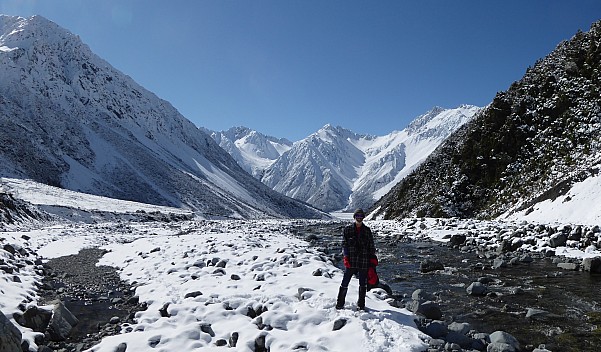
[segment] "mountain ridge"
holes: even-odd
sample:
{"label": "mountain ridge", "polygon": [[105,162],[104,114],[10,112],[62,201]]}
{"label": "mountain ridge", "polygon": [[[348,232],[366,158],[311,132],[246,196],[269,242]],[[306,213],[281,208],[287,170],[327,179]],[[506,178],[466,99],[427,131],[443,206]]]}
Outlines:
{"label": "mountain ridge", "polygon": [[[253,175],[275,190],[286,195],[306,202],[326,211],[351,210],[357,207],[369,207],[396,183],[423,161],[426,156],[453,131],[474,116],[481,108],[469,105],[462,105],[453,109],[435,107],[412,121],[404,130],[394,131],[387,135],[377,136],[356,133],[343,127],[326,124],[322,128],[303,139],[285,147],[286,151],[278,155],[273,153],[269,162],[252,164],[253,160],[258,159],[257,153],[241,162],[251,164],[247,169],[253,169]],[[269,138],[246,127],[210,133],[235,159],[249,150],[259,151]],[[263,136],[260,144],[247,143],[250,134]],[[240,132],[234,139],[232,130]]]}
{"label": "mountain ridge", "polygon": [[322,217],[322,213],[290,198],[283,197],[246,174],[231,157],[218,146],[213,139],[180,114],[173,106],[145,89],[96,55],[75,35],[41,16],[29,18],[2,16],[0,20],[0,74],[3,78],[0,84],[0,118],[4,127],[0,134],[0,176],[28,178],[47,184],[98,195],[153,204],[190,208],[200,213],[229,217]]}

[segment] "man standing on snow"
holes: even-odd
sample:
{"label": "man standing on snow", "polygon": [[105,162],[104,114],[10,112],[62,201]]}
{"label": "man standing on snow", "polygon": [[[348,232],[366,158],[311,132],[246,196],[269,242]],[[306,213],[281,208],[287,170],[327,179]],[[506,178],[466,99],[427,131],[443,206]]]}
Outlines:
{"label": "man standing on snow", "polygon": [[342,248],[343,250],[345,271],[339,291],[337,299],[336,309],[340,309],[344,308],[346,294],[348,290],[348,285],[353,275],[358,273],[359,281],[359,297],[357,303],[357,307],[360,311],[365,309],[365,298],[367,290],[367,274],[371,259],[375,257],[375,247],[372,233],[369,227],[363,224],[363,220],[365,217],[365,212],[360,208],[355,211],[353,215],[355,222],[345,227],[343,231]]}

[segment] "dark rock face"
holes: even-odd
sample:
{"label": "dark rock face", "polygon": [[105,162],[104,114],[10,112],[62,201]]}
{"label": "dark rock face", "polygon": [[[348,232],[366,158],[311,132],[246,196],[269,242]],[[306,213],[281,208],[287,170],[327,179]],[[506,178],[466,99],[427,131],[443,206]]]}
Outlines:
{"label": "dark rock face", "polygon": [[59,302],[55,306],[53,310],[52,317],[50,320],[48,328],[48,333],[50,341],[62,341],[66,340],[69,336],[74,326],[78,324],[79,320],[65,307],[63,303]]}
{"label": "dark rock face", "polygon": [[0,312],[0,352],[21,352],[21,333],[18,328],[14,326],[2,312]]}

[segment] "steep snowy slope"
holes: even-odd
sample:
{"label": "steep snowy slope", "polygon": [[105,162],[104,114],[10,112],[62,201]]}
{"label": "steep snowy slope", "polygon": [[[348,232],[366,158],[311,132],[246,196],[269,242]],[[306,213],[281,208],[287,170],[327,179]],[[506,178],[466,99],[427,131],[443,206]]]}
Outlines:
{"label": "steep snowy slope", "polygon": [[[593,24],[589,32],[578,32],[568,41],[560,43],[555,50],[528,69],[522,79],[513,83],[506,91],[498,93],[490,105],[475,118],[450,136],[420,167],[391,190],[376,206],[375,215],[390,218],[399,218],[411,216],[485,218],[526,216],[530,219],[542,219],[549,212],[568,218],[585,218],[579,214],[573,217],[570,209],[583,209],[568,203],[588,202],[598,194],[599,178],[601,165],[601,94],[599,89],[601,80],[601,21]],[[586,208],[588,220],[599,219],[599,206]]]}
{"label": "steep snowy slope", "polygon": [[264,170],[276,161],[282,154],[290,149],[293,143],[284,138],[280,139],[262,134],[258,132],[245,127],[233,127],[226,131],[217,132],[206,130],[207,133],[211,135],[221,147],[229,153],[243,168],[257,179],[261,179]]}
{"label": "steep snowy slope", "polygon": [[157,97],[95,55],[78,37],[38,15],[28,19],[0,15],[0,172],[0,176],[28,178],[44,183],[87,193],[147,203],[188,208],[207,215],[234,217],[313,217],[322,215],[305,205],[275,193],[242,170],[233,159],[208,136],[180,114],[167,102]]}
{"label": "steep snowy slope", "polygon": [[464,105],[454,109],[435,108],[429,112],[415,119],[405,130],[380,137],[356,134],[344,128],[327,125],[312,135],[294,144],[292,148],[266,169],[262,181],[277,191],[328,211],[370,206],[417,166],[449,135],[481,110],[477,107]]}

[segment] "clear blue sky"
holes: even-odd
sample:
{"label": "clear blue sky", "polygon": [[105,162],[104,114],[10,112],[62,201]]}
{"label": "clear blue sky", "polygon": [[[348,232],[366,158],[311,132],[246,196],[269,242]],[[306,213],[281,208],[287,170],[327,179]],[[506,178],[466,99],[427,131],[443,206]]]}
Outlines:
{"label": "clear blue sky", "polygon": [[558,43],[571,37],[579,30],[587,31],[593,22],[601,19],[601,0],[514,0],[504,1],[462,0],[362,1],[308,0],[211,0],[151,0],[1,0],[0,13],[28,17],[38,13],[77,34],[95,53],[151,91],[172,104],[187,118],[199,126],[217,130],[243,125],[263,133],[296,141],[309,135],[328,123],[345,127],[359,133],[382,135],[405,128],[411,120],[435,106],[450,108],[463,104],[488,105],[498,91],[506,90],[512,82],[521,79],[527,67],[554,49]]}

